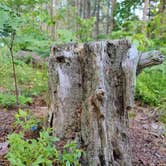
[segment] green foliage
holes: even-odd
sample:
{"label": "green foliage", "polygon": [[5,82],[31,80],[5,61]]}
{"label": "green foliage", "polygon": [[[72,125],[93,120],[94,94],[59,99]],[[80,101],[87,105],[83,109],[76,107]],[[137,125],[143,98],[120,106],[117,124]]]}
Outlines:
{"label": "green foliage", "polygon": [[145,103],[153,105],[158,105],[163,103],[164,104],[163,100],[166,98],[166,88],[165,90],[166,84],[166,76],[165,78],[166,72],[166,63],[162,64],[162,65],[146,69],[140,74],[137,80],[137,87],[136,92],[137,90],[136,98],[138,99],[142,99]]}
{"label": "green foliage", "polygon": [[32,68],[27,65],[23,65],[27,67],[25,68],[24,68],[21,66],[17,66],[17,67],[18,85],[22,94],[24,94],[26,96],[36,96],[43,93],[47,91],[48,87],[48,82],[47,84],[48,79],[47,74],[47,69],[36,69]]}
{"label": "green foliage", "polygon": [[110,36],[109,38],[112,39],[118,39],[125,38],[131,35],[132,34],[128,32],[124,32],[120,30],[118,31],[113,31]]}
{"label": "green foliage", "polygon": [[29,111],[24,111],[21,109],[19,109],[17,114],[15,116],[16,120],[15,124],[21,127],[24,131],[27,130],[32,130],[32,131],[36,129],[37,129],[39,122],[40,122],[39,119],[35,118]]}
{"label": "green foliage", "polygon": [[53,163],[58,165],[65,166],[70,166],[74,165],[75,166],[79,166],[79,158],[80,158],[82,154],[82,150],[77,149],[76,144],[75,142],[71,142],[66,144],[64,147],[64,151],[62,155],[60,153],[56,148],[55,144],[59,139],[55,137],[50,135],[51,134],[50,129],[46,129],[48,130],[41,131],[40,134],[39,138],[35,139],[25,139],[23,135],[24,134],[18,134],[14,133],[10,135],[9,135],[8,139],[10,147],[9,152],[6,157],[10,162],[12,166],[36,166],[40,165],[47,166],[53,166]]}
{"label": "green foliage", "polygon": [[[15,61],[15,62],[18,81],[19,94],[20,92],[19,101],[20,105],[23,105],[32,103],[32,99],[30,97],[34,96],[41,95],[46,92],[48,88],[48,84],[47,81],[48,80],[47,73],[47,68],[40,69],[36,69],[29,66],[23,62],[21,61]],[[0,92],[1,90],[0,97],[0,105],[7,107],[16,105],[16,100],[13,92],[14,92],[13,76],[12,71],[12,66],[10,58],[9,58],[4,54],[8,54],[5,49],[1,49],[2,53],[0,53]]]}
{"label": "green foliage", "polygon": [[16,33],[19,28],[20,27],[21,27],[24,22],[23,18],[21,16],[18,12],[18,11],[15,10],[9,6],[5,5],[7,4],[1,4],[0,2],[0,17],[2,17],[2,20],[0,22],[0,40],[4,42],[4,44],[5,44],[9,47],[11,40],[10,38],[12,33]]}
{"label": "green foliage", "polygon": [[[49,47],[51,44],[51,40],[49,40],[48,33],[46,32],[41,31],[39,21],[37,21],[37,15],[36,15],[40,9],[36,6],[34,11],[29,8],[32,8],[40,2],[45,2],[42,0],[34,0],[36,1],[28,0],[18,0],[20,1],[14,0],[12,1],[6,0],[4,2],[0,2],[0,17],[2,18],[0,22],[0,42],[2,42],[9,47],[11,32],[15,32],[16,33],[14,45],[14,49],[15,51],[22,50],[31,50],[40,54],[41,55],[46,56],[44,57],[49,56]],[[26,12],[29,10],[29,13]]]}
{"label": "green foliage", "polygon": [[[0,105],[3,107],[9,107],[17,105],[16,104],[16,100],[15,95],[4,93],[0,93]],[[32,104],[30,103],[32,103],[32,99],[30,97],[20,96],[19,97],[19,101],[20,105]]]}
{"label": "green foliage", "polygon": [[77,41],[75,33],[69,30],[61,29],[60,28],[57,32],[58,36],[58,41],[57,39],[56,43],[64,43]]}
{"label": "green foliage", "polygon": [[154,44],[153,40],[150,39],[145,36],[144,34],[140,33],[138,34],[133,35],[131,38],[130,38],[134,45],[135,44],[137,46],[138,50],[143,51],[147,51],[153,48],[154,48]]}
{"label": "green foliage", "polygon": [[14,48],[15,51],[24,50],[30,50],[37,53],[39,55],[43,57],[48,57],[49,55],[49,46],[51,45],[52,41],[47,39],[47,36],[43,34],[38,33],[34,31],[27,30],[26,32],[22,31],[24,32],[18,32],[17,36],[16,36]]}
{"label": "green foliage", "polygon": [[7,158],[10,162],[12,166],[36,166],[40,165],[47,166],[52,166],[53,164],[53,160],[58,160],[59,155],[58,151],[57,151],[54,143],[57,141],[57,138],[50,136],[50,132],[51,131],[48,130],[40,132],[40,136],[37,140],[33,139],[28,139],[26,140],[22,134],[18,134],[14,133],[10,135],[9,136],[8,138],[10,147],[9,149],[9,153],[7,154]]}
{"label": "green foliage", "polygon": [[77,23],[79,26],[79,28],[76,33],[77,37],[79,38],[81,42],[84,42],[92,40],[91,38],[91,34],[93,29],[94,24],[96,20],[94,17],[92,17],[88,19],[84,19],[80,17],[77,17]]}
{"label": "green foliage", "polygon": [[40,121],[27,111],[24,111],[20,109],[16,115],[15,114],[16,120],[16,125],[21,126],[23,130],[24,131],[18,134],[14,133],[10,135],[9,135],[8,139],[10,147],[9,152],[6,157],[10,162],[12,166],[36,166],[40,165],[45,166],[51,166],[54,164],[64,166],[79,166],[79,160],[81,156],[83,151],[78,149],[75,141],[69,142],[65,145],[63,149],[63,153],[57,150],[55,144],[59,139],[51,135],[52,134],[52,130],[48,128],[49,129],[43,129],[43,130],[39,132],[39,137],[35,139],[28,139],[24,138],[24,132],[31,130],[32,132],[37,129],[37,125],[38,125]]}
{"label": "green foliage", "polygon": [[[155,42],[147,37],[146,38],[145,34],[141,33],[136,33],[137,31],[135,28],[136,22],[134,22],[132,24],[134,23],[134,26],[132,25],[130,25],[128,30],[127,29],[124,31],[121,30],[117,31],[113,31],[111,35],[108,37],[111,39],[116,39],[127,38],[132,41],[133,44],[137,46],[138,50],[143,51],[147,51],[154,48],[155,46]],[[130,21],[128,22],[125,23],[127,24],[132,22]]]}
{"label": "green foliage", "polygon": [[80,166],[79,162],[79,158],[81,157],[83,151],[78,149],[77,148],[76,142],[72,141],[74,142],[70,142],[65,145],[64,148],[62,155],[62,165],[67,166],[72,166],[72,165],[76,166]]}
{"label": "green foliage", "polygon": [[[115,9],[114,14],[115,18],[116,22],[115,20],[116,25],[120,25],[126,21],[133,20],[133,19],[137,19],[138,21],[138,17],[136,16],[134,11],[142,4],[142,0],[124,0],[120,2],[117,1],[115,4]],[[117,29],[119,27],[116,27],[116,31]]]}

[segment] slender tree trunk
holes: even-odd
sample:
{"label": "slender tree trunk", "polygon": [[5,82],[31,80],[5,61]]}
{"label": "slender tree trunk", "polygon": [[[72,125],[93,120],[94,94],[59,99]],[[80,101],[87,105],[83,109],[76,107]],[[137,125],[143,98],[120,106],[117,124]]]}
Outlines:
{"label": "slender tree trunk", "polygon": [[95,0],[94,3],[94,8],[92,14],[90,15],[94,17],[95,15],[96,17],[96,10],[97,4],[97,0]]}
{"label": "slender tree trunk", "polygon": [[83,18],[85,18],[86,14],[86,0],[83,0]]}
{"label": "slender tree trunk", "polygon": [[80,6],[79,13],[80,17],[83,17],[83,2],[84,1],[80,0]]}
{"label": "slender tree trunk", "polygon": [[99,28],[100,16],[100,0],[95,0],[97,1],[96,14],[96,32],[95,37],[96,39],[99,34],[99,30],[100,32]]}
{"label": "slender tree trunk", "polygon": [[[92,13],[91,14],[92,17],[96,17],[97,19],[96,15],[98,14],[96,14],[97,8],[97,1],[99,0],[94,0],[94,4]],[[95,37],[96,39],[96,30],[97,32],[96,28],[97,30],[96,26],[97,28],[97,23],[95,23],[95,25],[94,29],[95,29],[92,35],[94,39]],[[96,20],[96,22],[97,22],[97,21]]]}
{"label": "slender tree trunk", "polygon": [[75,21],[75,32],[77,32],[79,28],[78,25],[77,21],[77,17],[79,17],[79,13],[80,5],[80,1],[79,0],[75,0],[76,13],[75,16],[76,14]]}
{"label": "slender tree trunk", "polygon": [[90,1],[88,0],[84,0],[84,16],[85,20],[86,18],[90,18]]}
{"label": "slender tree trunk", "polygon": [[107,17],[106,30],[106,34],[110,33],[109,32],[110,22],[110,0],[108,0],[107,9]]}
{"label": "slender tree trunk", "polygon": [[10,54],[12,61],[13,75],[15,88],[16,102],[17,105],[19,105],[19,99],[18,98],[19,96],[17,84],[17,79],[15,66],[14,59],[13,51],[13,47],[15,36],[15,32],[12,32],[11,37],[11,41],[9,49],[10,50]]}
{"label": "slender tree trunk", "polygon": [[49,76],[50,106],[49,124],[53,129],[53,134],[61,139],[62,142],[75,139],[79,147],[83,149],[85,153],[82,157],[81,164],[83,166],[131,166],[131,154],[128,136],[127,134],[128,120],[128,110],[133,106],[134,96],[134,90],[136,79],[137,66],[141,69],[151,63],[157,62],[153,59],[159,59],[160,63],[163,61],[162,57],[158,54],[154,53],[148,54],[144,57],[145,54],[138,53],[137,49],[126,40],[117,40],[115,41],[105,41],[86,43],[81,45],[73,44],[69,44],[65,46],[52,47],[49,65]]}
{"label": "slender tree trunk", "polygon": [[51,0],[50,7],[50,12],[51,26],[50,28],[51,38],[54,39],[56,38],[55,29],[56,27],[54,18],[55,14],[55,12],[56,0]]}
{"label": "slender tree trunk", "polygon": [[91,14],[91,3],[90,2],[92,1],[86,0],[87,2],[87,18],[90,18]]}
{"label": "slender tree trunk", "polygon": [[114,28],[114,13],[115,5],[116,1],[115,0],[111,0],[111,11],[110,24],[110,32],[111,34]]}
{"label": "slender tree trunk", "polygon": [[144,5],[143,12],[143,16],[142,20],[143,20],[142,28],[142,32],[145,33],[146,33],[146,24],[148,20],[149,4],[149,0],[144,0]]}

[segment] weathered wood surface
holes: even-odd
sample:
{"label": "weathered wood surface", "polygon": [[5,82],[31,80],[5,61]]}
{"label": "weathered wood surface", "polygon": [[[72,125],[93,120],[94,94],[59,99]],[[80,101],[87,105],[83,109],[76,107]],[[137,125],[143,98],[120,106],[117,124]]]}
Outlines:
{"label": "weathered wood surface", "polygon": [[139,56],[139,60],[137,69],[137,73],[140,73],[142,69],[145,69],[143,68],[148,67],[160,64],[164,61],[164,56],[160,53],[162,52],[155,50],[153,50],[148,52],[142,53],[140,53]]}
{"label": "weathered wood surface", "polygon": [[[113,41],[101,41],[88,43],[80,45],[78,44],[69,44],[65,46],[52,47],[49,63],[49,81],[50,103],[49,125],[53,128],[54,135],[58,136],[64,142],[68,140],[75,139],[80,147],[84,149],[86,155],[84,156],[81,164],[84,166],[131,166],[131,154],[128,137],[126,133],[128,125],[128,115],[127,110],[133,106],[134,100],[134,91],[136,79],[136,73],[150,64],[148,60],[149,53],[145,54],[139,53],[135,47],[127,40],[117,40]],[[160,59],[160,64],[164,59],[158,54],[160,56],[155,59]]]}

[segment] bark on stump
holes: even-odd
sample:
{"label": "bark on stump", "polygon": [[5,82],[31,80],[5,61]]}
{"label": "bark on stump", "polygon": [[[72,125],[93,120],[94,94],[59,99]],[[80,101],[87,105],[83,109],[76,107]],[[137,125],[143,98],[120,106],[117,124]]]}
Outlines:
{"label": "bark on stump", "polygon": [[63,46],[52,47],[49,65],[49,81],[50,103],[49,123],[53,130],[54,135],[64,141],[76,139],[79,147],[83,149],[86,155],[84,156],[81,164],[84,166],[131,166],[131,154],[128,137],[126,133],[128,125],[128,115],[127,110],[131,108],[134,102],[134,91],[136,79],[136,73],[139,73],[142,68],[152,65],[161,63],[163,59],[159,52],[150,52],[143,54],[139,53],[135,47],[127,40],[117,40],[113,41],[101,41],[82,44],[70,44]]}

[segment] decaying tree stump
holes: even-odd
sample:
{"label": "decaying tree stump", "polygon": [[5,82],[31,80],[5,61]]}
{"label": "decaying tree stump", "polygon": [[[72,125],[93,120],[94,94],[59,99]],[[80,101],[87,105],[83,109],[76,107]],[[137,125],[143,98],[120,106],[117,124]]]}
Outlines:
{"label": "decaying tree stump", "polygon": [[134,100],[134,91],[136,79],[136,74],[140,72],[145,67],[152,65],[161,63],[163,59],[159,52],[139,53],[135,47],[127,40],[118,40],[114,41],[101,41],[82,44],[69,44],[64,46],[52,47],[49,63],[49,80],[50,102],[49,124],[53,129],[54,134],[64,141],[75,139],[80,147],[85,151],[85,155],[81,161],[83,166],[131,166],[131,155],[128,137],[126,133],[128,125],[128,115],[127,110],[133,106]]}

